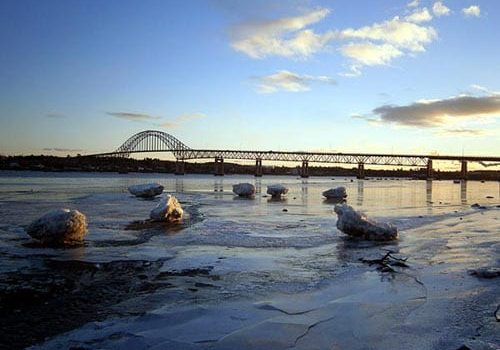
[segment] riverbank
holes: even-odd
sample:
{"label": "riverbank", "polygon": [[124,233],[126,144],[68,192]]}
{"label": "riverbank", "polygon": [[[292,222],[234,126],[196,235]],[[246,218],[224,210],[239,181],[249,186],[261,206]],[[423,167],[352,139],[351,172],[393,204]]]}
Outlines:
{"label": "riverbank", "polygon": [[[500,344],[499,325],[494,315],[499,302],[498,279],[483,279],[470,275],[469,270],[485,266],[498,265],[496,259],[500,250],[498,235],[500,231],[499,209],[490,210],[442,220],[403,232],[401,243],[389,247],[362,243],[343,239],[342,246],[344,267],[311,289],[299,292],[274,292],[264,296],[249,296],[225,299],[224,295],[233,288],[227,274],[216,273],[224,269],[225,258],[215,270],[209,271],[203,283],[198,282],[201,297],[178,305],[169,304],[139,316],[116,318],[102,322],[93,322],[82,328],[48,342],[36,349],[63,349],[69,344],[83,348],[121,348],[232,349],[366,349],[367,344],[376,349],[458,349],[462,344],[472,349],[497,349]],[[397,268],[395,272],[382,272],[359,261],[362,257],[383,255],[387,248],[397,251],[397,256],[407,258],[408,268]]]}
{"label": "riverbank", "polygon": [[[470,269],[498,265],[498,221],[500,188],[497,182],[408,181],[367,181],[324,178],[226,176],[222,178],[198,175],[175,176],[165,175],[62,173],[57,176],[41,173],[0,173],[0,306],[5,317],[1,320],[0,339],[3,347],[16,348],[37,344],[42,348],[137,348],[146,347],[191,349],[252,347],[269,348],[361,348],[368,342],[395,350],[402,341],[409,348],[452,349],[459,342],[495,343],[493,309],[499,298],[493,289],[497,280],[481,279],[468,273]],[[84,245],[73,249],[51,249],[34,245],[24,228],[42,213],[57,207],[77,208],[88,217],[89,229]],[[387,244],[353,241],[337,230],[333,204],[321,198],[322,190],[339,186],[346,187],[348,204],[378,220],[391,222],[399,228],[401,240]],[[159,199],[150,200],[138,199],[127,192],[128,185],[158,181],[181,201],[187,218],[178,228],[159,226],[138,227],[129,224],[147,217]],[[398,258],[406,258],[407,267],[394,263],[391,271],[365,262],[383,257],[388,249]],[[232,184],[251,181],[258,191],[254,199],[241,200],[232,193]],[[289,192],[282,201],[274,201],[265,195],[266,186],[278,180],[290,188]],[[487,209],[472,208],[478,202]],[[480,336],[472,334],[478,326]]]}

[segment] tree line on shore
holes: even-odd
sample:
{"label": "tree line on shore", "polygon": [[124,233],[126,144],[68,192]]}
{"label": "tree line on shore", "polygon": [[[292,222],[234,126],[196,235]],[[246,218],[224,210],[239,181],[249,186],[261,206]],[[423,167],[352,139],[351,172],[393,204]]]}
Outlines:
{"label": "tree line on shore", "polygon": [[[145,173],[176,173],[176,162],[172,161],[149,158],[142,159],[122,158],[66,157],[30,155],[32,156],[0,156],[0,170],[25,170],[55,172],[73,171],[88,172],[111,172],[128,173],[132,172]],[[378,178],[391,177],[402,177],[420,179],[426,179],[426,168],[407,168],[377,169],[365,168],[365,176]],[[338,166],[309,166],[309,176],[356,176],[358,172],[357,167],[346,164],[342,167]],[[263,175],[300,175],[300,166],[268,165],[263,167]],[[214,162],[185,162],[185,170],[186,174],[212,174],[214,170]],[[254,174],[255,170],[254,165],[225,162],[224,167],[225,174]],[[468,172],[468,178],[472,180],[500,180],[500,170],[477,170]],[[460,179],[460,172],[457,167],[457,171],[443,171],[438,169],[434,170],[433,179]]]}

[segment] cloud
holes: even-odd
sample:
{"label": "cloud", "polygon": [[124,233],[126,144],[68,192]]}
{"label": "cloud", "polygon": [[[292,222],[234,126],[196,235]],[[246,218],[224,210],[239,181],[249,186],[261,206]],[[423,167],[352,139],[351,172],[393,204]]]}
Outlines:
{"label": "cloud", "polygon": [[145,121],[159,119],[160,117],[148,115],[148,114],[135,113],[127,112],[106,112],[108,115],[122,119],[130,120],[135,121]]}
{"label": "cloud", "polygon": [[322,76],[302,75],[285,70],[280,70],[273,74],[267,76],[257,77],[256,78],[258,82],[256,88],[257,92],[262,93],[272,93],[280,91],[284,91],[297,92],[310,90],[310,84],[315,83],[336,84],[335,80],[327,76]]}
{"label": "cloud", "polygon": [[410,51],[417,52],[425,51],[425,46],[437,38],[437,33],[434,28],[422,26],[417,24],[405,21],[396,16],[390,20],[357,29],[345,29],[340,33],[340,37],[344,39],[356,39],[369,40],[389,44],[399,49],[406,49]]}
{"label": "cloud", "polygon": [[171,129],[179,127],[179,125],[177,123],[169,121],[165,121],[167,122],[164,122],[157,125],[159,126],[166,129]]}
{"label": "cloud", "polygon": [[198,119],[206,118],[207,116],[206,114],[199,112],[195,112],[193,113],[183,114],[176,118],[178,122],[185,122],[193,120]]}
{"label": "cloud", "polygon": [[482,136],[486,134],[487,133],[483,130],[478,129],[460,128],[453,128],[449,129],[445,129],[443,135],[450,135],[475,136]]}
{"label": "cloud", "polygon": [[[361,75],[362,66],[388,65],[396,58],[403,56],[409,53],[425,51],[426,46],[437,38],[437,33],[433,27],[420,25],[421,24],[411,22],[397,16],[389,20],[356,29],[350,28],[345,29],[339,32],[337,36],[338,40],[345,40],[350,42],[343,45],[339,49],[343,56],[349,58],[351,62],[348,72],[339,73],[341,76],[354,77]],[[419,20],[423,19],[424,13]]]}
{"label": "cloud", "polygon": [[364,120],[372,124],[378,124],[380,123],[380,119],[375,118],[364,115],[358,114],[354,114],[350,116],[352,117],[350,118]]}
{"label": "cloud", "polygon": [[462,13],[467,17],[480,17],[481,11],[479,6],[475,5],[471,5],[471,6],[462,9]]}
{"label": "cloud", "polygon": [[184,114],[172,119],[173,120],[163,122],[157,125],[163,128],[167,129],[171,129],[180,127],[182,124],[193,120],[206,118],[208,116],[205,114],[200,112],[196,112],[194,113]]}
{"label": "cloud", "polygon": [[374,109],[373,113],[379,117],[382,122],[389,122],[401,125],[420,127],[434,127],[443,125],[454,121],[458,118],[462,119],[480,117],[496,117],[500,116],[500,95],[492,95],[479,97],[469,96],[460,96],[437,100],[421,100],[406,106],[386,105]]}
{"label": "cloud", "polygon": [[408,7],[413,8],[418,7],[419,5],[419,0],[412,0],[414,1],[410,1],[407,5]]}
{"label": "cloud", "polygon": [[46,151],[64,152],[81,152],[85,151],[82,149],[78,149],[64,148],[60,148],[54,147],[56,148],[44,148],[41,150]]}
{"label": "cloud", "polygon": [[67,116],[63,114],[59,113],[49,113],[45,115],[46,118],[53,119],[63,119],[67,118]]}
{"label": "cloud", "polygon": [[[331,53],[336,51],[329,48],[334,45],[338,46],[337,52],[349,60],[343,65],[348,67],[346,71],[338,74],[343,76],[354,77],[361,75],[364,66],[390,65],[397,58],[418,53],[425,52],[428,46],[438,38],[437,30],[429,23],[436,17],[451,15],[451,10],[441,1],[434,1],[432,8],[424,7],[419,9],[420,1],[414,0],[407,3],[407,16],[397,16],[361,27],[332,28],[318,32],[313,26],[320,23],[330,14],[330,10],[326,8],[318,8],[306,11],[300,15],[269,20],[247,21],[233,27],[231,31],[231,45],[233,49],[255,59],[262,59],[271,56],[305,59],[319,52],[326,52]],[[291,88],[301,90],[308,88],[299,84]]]}
{"label": "cloud", "polygon": [[427,22],[431,21],[433,17],[430,13],[427,8],[422,8],[424,9],[419,9],[415,10],[412,14],[405,17],[405,20],[410,22],[417,23]]}
{"label": "cloud", "polygon": [[447,15],[449,15],[451,11],[450,10],[447,6],[444,5],[442,1],[438,1],[433,4],[432,10],[435,16],[439,17]]}
{"label": "cloud", "polygon": [[469,86],[472,88],[488,94],[489,95],[500,95],[500,91],[494,91],[487,88],[483,86],[477,84],[473,84]]}
{"label": "cloud", "polygon": [[[340,51],[341,51],[343,55],[361,64],[370,66],[375,65],[385,65],[391,62],[391,60],[404,54],[391,44],[386,44],[378,45],[367,42],[365,43],[350,43],[341,47]],[[358,66],[350,67],[355,70],[361,68]]]}
{"label": "cloud", "polygon": [[354,63],[348,66],[348,71],[346,72],[337,73],[341,76],[348,77],[357,77],[361,76],[362,72],[361,70],[362,66],[363,65],[358,63]]}
{"label": "cloud", "polygon": [[308,12],[300,16],[290,17],[272,20],[247,22],[232,28],[231,35],[231,46],[236,50],[256,59],[261,59],[271,55],[304,58],[310,56],[323,48],[333,37],[333,33],[329,32],[321,35],[316,33],[307,27],[320,21],[328,15],[330,11],[324,8],[320,8]]}

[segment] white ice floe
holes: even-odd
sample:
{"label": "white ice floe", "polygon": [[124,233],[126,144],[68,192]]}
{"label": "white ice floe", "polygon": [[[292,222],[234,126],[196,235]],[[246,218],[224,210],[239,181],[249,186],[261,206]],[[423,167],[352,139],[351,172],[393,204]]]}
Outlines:
{"label": "white ice floe", "polygon": [[161,198],[160,202],[150,213],[150,218],[155,221],[178,222],[182,219],[183,215],[183,210],[177,199],[173,195],[169,195],[165,198]]}
{"label": "white ice floe", "polygon": [[233,185],[233,192],[239,196],[244,197],[248,197],[253,196],[256,192],[255,186],[253,184],[247,183],[238,183],[240,184]]}
{"label": "white ice floe", "polygon": [[87,232],[86,216],[77,210],[63,209],[57,209],[49,212],[33,222],[27,227],[26,232],[33,238],[40,241],[41,243],[51,245],[69,245],[83,241],[84,237]]}
{"label": "white ice floe", "polygon": [[286,187],[280,184],[273,184],[275,185],[271,185],[267,186],[267,194],[271,195],[273,197],[279,197],[287,193],[289,189]]}
{"label": "white ice floe", "polygon": [[346,234],[357,237],[369,240],[384,241],[394,240],[398,238],[397,228],[391,224],[385,223],[377,223],[368,219],[366,216],[357,212],[350,206],[346,204],[337,204],[334,209],[338,216],[337,224],[337,228]]}
{"label": "white ice floe", "polygon": [[149,184],[144,184],[132,185],[128,187],[129,192],[134,195],[138,197],[149,198],[156,197],[154,196],[162,194],[164,187],[161,185],[157,183],[151,183]]}
{"label": "white ice floe", "polygon": [[322,195],[328,199],[341,199],[347,197],[346,188],[341,186],[341,187],[332,188],[328,190],[323,192]]}

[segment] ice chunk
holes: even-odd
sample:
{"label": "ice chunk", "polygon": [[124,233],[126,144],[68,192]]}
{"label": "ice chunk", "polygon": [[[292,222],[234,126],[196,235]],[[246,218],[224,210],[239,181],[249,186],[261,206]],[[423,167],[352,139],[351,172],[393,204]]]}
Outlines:
{"label": "ice chunk", "polygon": [[40,241],[41,243],[49,245],[71,245],[82,241],[87,232],[86,216],[77,210],[72,210],[63,208],[51,211],[31,223],[25,231],[33,238]]}
{"label": "ice chunk", "polygon": [[154,196],[162,194],[164,187],[161,185],[157,183],[151,183],[149,184],[144,184],[132,185],[128,187],[129,192],[134,195],[138,197],[149,198],[156,197]]}
{"label": "ice chunk", "polygon": [[288,192],[288,188],[280,184],[273,184],[275,185],[271,185],[267,186],[267,194],[269,194],[273,197],[280,197],[280,196],[285,194]]}
{"label": "ice chunk", "polygon": [[469,273],[478,277],[483,278],[489,279],[493,278],[500,277],[500,267],[496,267],[492,266],[493,267],[485,267],[470,271]]}
{"label": "ice chunk", "polygon": [[249,183],[238,183],[240,184],[233,185],[233,192],[239,196],[243,197],[247,197],[252,196],[255,194],[256,190],[254,185]]}
{"label": "ice chunk", "polygon": [[335,187],[337,188],[332,188],[328,190],[323,192],[322,195],[328,199],[341,199],[347,197],[346,188],[344,187]]}
{"label": "ice chunk", "polygon": [[183,210],[177,199],[173,195],[169,195],[165,198],[161,198],[160,202],[150,213],[150,218],[155,221],[178,222],[182,219],[183,215]]}
{"label": "ice chunk", "polygon": [[337,204],[334,208],[335,213],[338,215],[337,228],[346,234],[357,237],[369,240],[384,241],[394,240],[398,238],[397,228],[391,224],[383,223],[377,223],[368,219],[366,216],[357,212],[350,206],[346,204]]}

